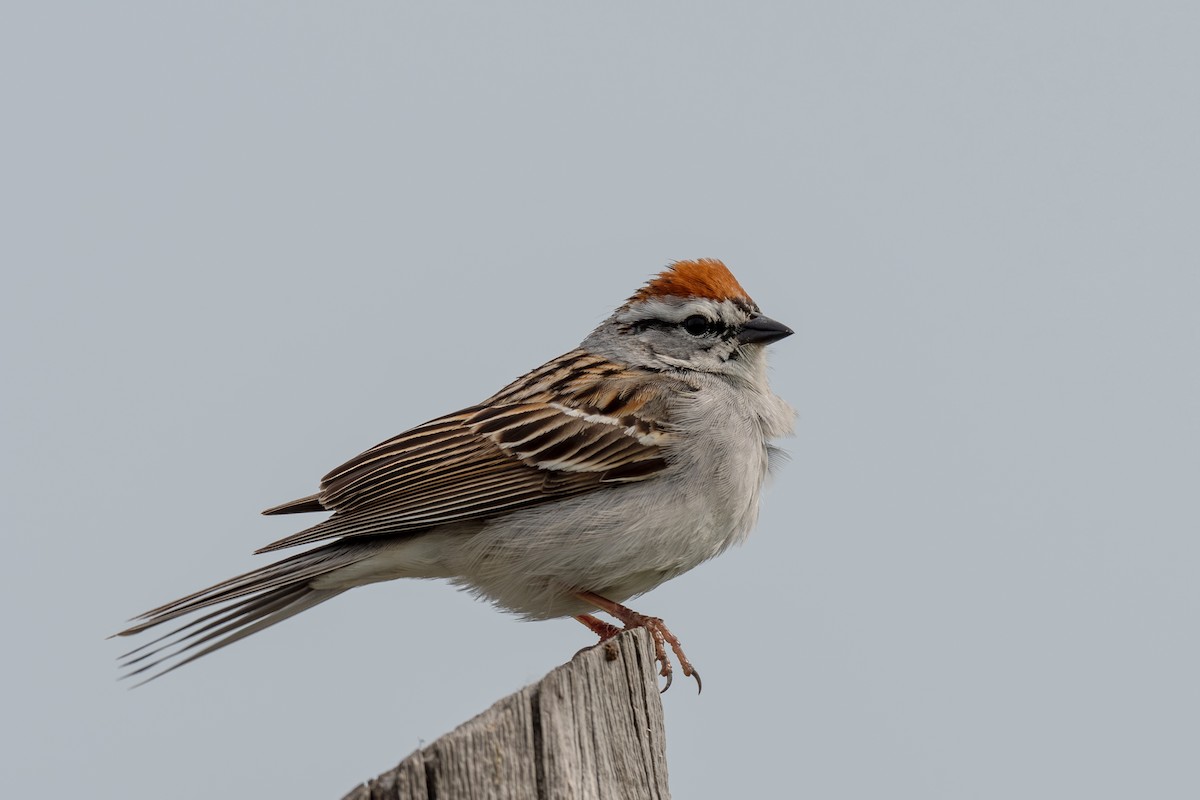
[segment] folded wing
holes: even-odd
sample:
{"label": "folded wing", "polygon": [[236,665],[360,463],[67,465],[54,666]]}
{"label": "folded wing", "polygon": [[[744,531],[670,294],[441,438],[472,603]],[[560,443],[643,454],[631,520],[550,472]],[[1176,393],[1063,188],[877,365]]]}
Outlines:
{"label": "folded wing", "polygon": [[260,549],[264,552],[333,538],[411,533],[437,525],[485,518],[534,506],[550,500],[649,478],[667,467],[666,454],[674,434],[667,420],[670,390],[646,383],[651,374],[632,370],[576,350],[521,378],[484,403],[425,423],[374,447],[324,476],[319,494],[267,510],[269,514],[323,509],[335,511],[328,520]]}

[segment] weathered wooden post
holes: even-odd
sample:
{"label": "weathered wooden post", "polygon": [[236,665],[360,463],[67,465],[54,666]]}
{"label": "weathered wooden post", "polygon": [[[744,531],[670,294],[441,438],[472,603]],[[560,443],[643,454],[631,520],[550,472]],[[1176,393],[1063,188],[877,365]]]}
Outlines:
{"label": "weathered wooden post", "polygon": [[626,631],[606,644],[584,651],[537,682],[495,703],[491,708],[403,760],[399,765],[351,791],[343,800],[577,800],[669,798],[663,714],[651,642],[645,630]]}

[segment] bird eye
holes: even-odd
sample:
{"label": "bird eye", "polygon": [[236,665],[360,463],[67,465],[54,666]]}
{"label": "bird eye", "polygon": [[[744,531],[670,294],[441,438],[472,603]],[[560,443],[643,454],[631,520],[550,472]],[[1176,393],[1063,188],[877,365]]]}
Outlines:
{"label": "bird eye", "polygon": [[701,315],[692,315],[684,320],[682,324],[685,331],[691,335],[696,336],[701,336],[709,332],[712,328],[712,323],[705,317]]}

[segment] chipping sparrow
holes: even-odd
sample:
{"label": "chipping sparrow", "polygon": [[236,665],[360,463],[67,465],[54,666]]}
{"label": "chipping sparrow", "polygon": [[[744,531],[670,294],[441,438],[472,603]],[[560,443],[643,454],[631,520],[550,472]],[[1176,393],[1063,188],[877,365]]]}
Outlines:
{"label": "chipping sparrow", "polygon": [[482,403],[428,422],[375,446],[325,476],[316,494],[266,510],[264,514],[333,511],[327,520],[262,548],[259,552],[334,540],[151,610],[117,635],[131,635],[205,609],[219,607],[122,657],[132,676],[168,664],[151,679],[357,586],[397,578],[443,578],[527,619],[573,616],[605,640],[621,630],[587,613],[603,609],[626,627],[646,627],[653,636],[660,673],[670,685],[672,667],[664,646],[670,644],[685,675],[699,677],[665,624],[619,605],[710,559],[745,538],[757,519],[761,486],[778,452],[768,441],[791,433],[794,411],[768,388],[765,345],[792,334],[789,328],[764,316],[720,260],[679,261],[648,282],[585,339],[579,347],[526,374]]}

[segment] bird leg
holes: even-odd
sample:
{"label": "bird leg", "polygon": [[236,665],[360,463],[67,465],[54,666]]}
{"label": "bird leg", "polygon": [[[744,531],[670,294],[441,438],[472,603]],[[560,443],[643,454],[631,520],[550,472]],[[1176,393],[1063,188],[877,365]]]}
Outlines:
{"label": "bird leg", "polygon": [[[665,692],[671,686],[673,669],[670,659],[666,655],[667,644],[674,653],[685,676],[694,677],[700,691],[702,687],[700,676],[685,655],[677,637],[673,635],[660,618],[643,615],[628,608],[592,592],[580,591],[576,596],[611,615],[623,624],[626,630],[639,627],[644,628],[651,634],[655,648],[655,659],[661,666],[659,674],[666,679],[666,684],[661,691]],[[620,632],[613,626],[585,613],[575,618],[601,637],[601,643]]]}
{"label": "bird leg", "polygon": [[575,616],[575,619],[586,626],[594,633],[600,637],[600,644],[611,639],[620,633],[622,629],[603,621],[592,615],[588,614],[583,614]]}

